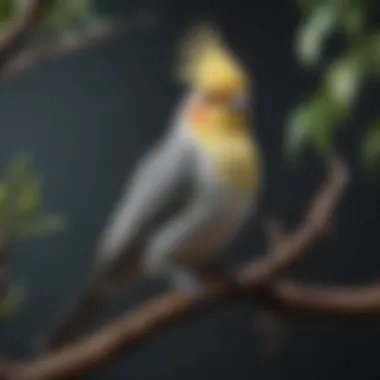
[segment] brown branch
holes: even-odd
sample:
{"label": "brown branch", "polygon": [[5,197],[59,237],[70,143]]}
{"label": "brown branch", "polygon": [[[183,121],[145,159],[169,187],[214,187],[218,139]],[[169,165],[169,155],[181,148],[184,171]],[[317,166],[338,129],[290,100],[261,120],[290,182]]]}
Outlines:
{"label": "brown branch", "polygon": [[82,36],[77,39],[66,43],[57,41],[50,42],[43,42],[29,47],[22,51],[12,59],[0,74],[0,80],[7,80],[12,79],[16,76],[35,67],[44,62],[81,52],[94,46],[106,40],[126,33],[139,32],[155,25],[157,21],[157,16],[152,10],[143,10],[138,12],[129,19],[122,19],[110,17],[101,20],[101,24],[86,35]]}
{"label": "brown branch", "polygon": [[347,166],[340,157],[334,157],[331,164],[329,174],[321,188],[313,199],[304,220],[293,234],[284,236],[282,232],[276,230],[277,243],[273,243],[269,245],[269,250],[257,263],[256,261],[242,269],[241,278],[242,285],[260,286],[261,284],[265,284],[275,276],[282,273],[296,263],[301,257],[311,247],[329,231],[330,222],[338,202],[346,186],[349,179],[349,174]]}
{"label": "brown branch", "polygon": [[[131,347],[165,326],[173,324],[210,303],[196,296],[175,292],[171,292],[159,297],[132,311],[126,313],[113,322],[99,330],[89,337],[70,344],[55,352],[49,353],[33,361],[25,363],[10,365],[4,371],[4,380],[40,380],[51,379],[76,373],[101,364],[122,349]],[[268,252],[259,260],[255,260],[240,271],[238,275],[238,280],[241,286],[259,298],[266,297],[269,293],[265,291],[265,286],[270,284],[286,269],[290,266],[320,238],[325,234],[327,225],[348,181],[348,171],[341,159],[335,158],[331,165],[330,171],[326,181],[315,197],[307,213],[304,221],[294,233],[285,237],[276,233],[278,240],[271,245]],[[234,296],[234,290],[226,283],[209,279],[208,283],[210,294],[208,301],[224,300]],[[269,298],[271,302],[277,302],[281,306],[282,296],[291,294],[276,292],[274,297]]]}
{"label": "brown branch", "polygon": [[339,317],[365,317],[378,316],[380,313],[380,284],[376,283],[361,287],[335,286],[337,287],[303,285],[288,281],[282,280],[270,287],[271,291],[271,296],[276,304],[280,304],[296,313],[303,312],[317,314],[322,314],[331,315]]}
{"label": "brown branch", "polygon": [[0,31],[0,73],[13,57],[16,50],[22,43],[29,33],[36,25],[38,23],[43,11],[50,1],[48,0],[25,0],[20,7],[20,9],[4,30]]}
{"label": "brown branch", "polygon": [[[309,287],[278,280],[278,277],[295,263],[320,239],[329,231],[330,224],[337,202],[341,196],[348,180],[348,171],[341,159],[335,158],[327,179],[310,206],[305,219],[293,234],[286,234],[277,226],[272,224],[268,229],[269,245],[268,252],[259,259],[247,265],[239,272],[238,281],[242,288],[248,290],[259,299],[272,302],[275,307],[299,311],[340,314],[361,315],[380,312],[380,285],[359,289]],[[55,378],[79,372],[104,362],[123,348],[129,348],[165,326],[173,324],[206,304],[203,299],[190,295],[174,292],[164,295],[130,312],[126,313],[112,323],[96,332],[91,336],[67,346],[57,352],[49,353],[33,361],[21,363],[4,363],[0,365],[0,380],[41,380]],[[44,45],[16,54],[24,39],[37,23],[48,0],[26,0],[20,10],[0,37],[0,79],[8,79],[46,60],[81,50],[120,32],[148,26],[155,22],[154,18],[137,19],[129,22],[114,22],[99,33],[95,32],[73,44],[63,45]],[[226,299],[234,296],[234,291],[227,283],[209,280],[210,301]],[[3,277],[5,255],[0,253],[0,282]]]}

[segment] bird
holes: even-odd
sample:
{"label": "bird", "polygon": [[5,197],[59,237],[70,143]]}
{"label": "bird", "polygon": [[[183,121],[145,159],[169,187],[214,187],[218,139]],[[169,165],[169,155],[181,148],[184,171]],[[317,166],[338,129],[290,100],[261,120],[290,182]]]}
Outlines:
{"label": "bird", "polygon": [[262,155],[251,117],[252,91],[251,76],[215,25],[199,24],[190,29],[179,41],[174,75],[179,84],[184,87],[184,93],[176,106],[168,127],[136,165],[107,221],[104,229],[95,248],[95,259],[89,280],[74,306],[67,311],[43,342],[44,351],[59,348],[83,334],[94,315],[105,307],[111,298],[123,291],[142,278],[163,276],[177,289],[204,295],[207,291],[203,280],[199,274],[202,267],[217,261],[219,252],[232,243],[255,210],[261,194],[263,171]]}

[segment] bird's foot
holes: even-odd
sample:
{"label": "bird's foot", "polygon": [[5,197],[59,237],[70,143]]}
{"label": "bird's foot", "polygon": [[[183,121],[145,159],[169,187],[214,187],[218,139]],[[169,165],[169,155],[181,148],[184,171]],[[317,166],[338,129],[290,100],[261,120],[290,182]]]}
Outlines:
{"label": "bird's foot", "polygon": [[177,267],[171,268],[168,272],[169,282],[173,285],[175,289],[196,295],[202,297],[206,296],[208,292],[208,289],[205,284],[201,277],[194,273],[189,270]]}
{"label": "bird's foot", "polygon": [[250,292],[246,290],[240,285],[238,281],[236,272],[228,268],[224,267],[218,262],[211,262],[202,268],[202,272],[204,276],[210,276],[222,281],[225,282],[232,291],[233,292],[245,299],[247,298],[251,298]]}

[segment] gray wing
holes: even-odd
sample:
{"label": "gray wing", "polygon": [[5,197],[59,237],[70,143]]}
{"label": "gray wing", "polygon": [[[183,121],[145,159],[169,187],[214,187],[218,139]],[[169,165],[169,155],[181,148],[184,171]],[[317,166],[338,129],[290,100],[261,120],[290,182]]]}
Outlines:
{"label": "gray wing", "polygon": [[116,257],[132,255],[141,248],[149,235],[160,225],[182,209],[191,196],[192,191],[194,162],[194,152],[188,141],[171,136],[162,141],[138,166],[121,199],[117,204],[114,212],[111,216],[98,246],[98,258],[100,262],[111,261]]}

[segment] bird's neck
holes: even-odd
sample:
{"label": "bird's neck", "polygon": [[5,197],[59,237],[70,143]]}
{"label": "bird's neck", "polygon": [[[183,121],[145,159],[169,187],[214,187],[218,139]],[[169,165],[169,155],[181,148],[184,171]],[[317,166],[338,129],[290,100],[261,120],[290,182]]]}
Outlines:
{"label": "bird's neck", "polygon": [[236,112],[225,107],[209,106],[205,106],[196,102],[190,104],[187,110],[187,115],[189,126],[193,133],[204,138],[231,138],[246,137],[249,133],[249,127],[250,123],[248,115],[238,112]]}
{"label": "bird's neck", "polygon": [[228,186],[245,193],[251,193],[257,195],[259,191],[259,186],[261,179],[260,155],[254,140],[249,132],[248,124],[234,125],[220,123],[213,126],[192,125],[191,133],[195,141],[202,149],[208,153],[215,163],[221,177]]}

